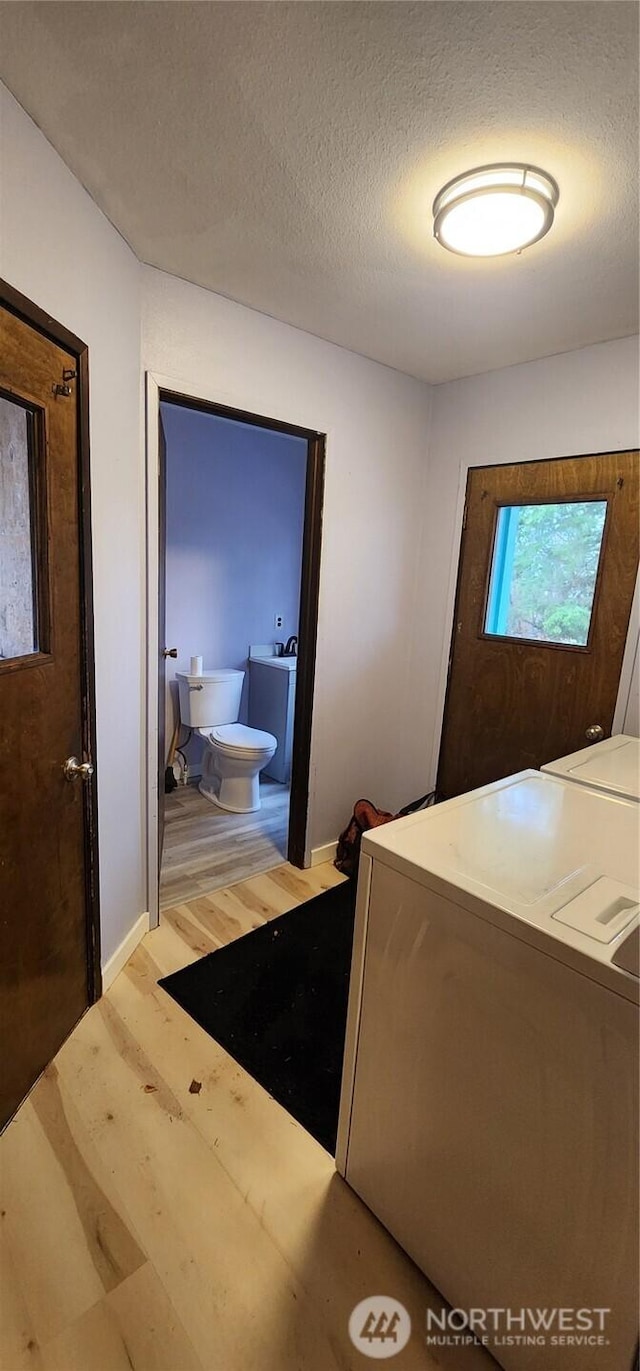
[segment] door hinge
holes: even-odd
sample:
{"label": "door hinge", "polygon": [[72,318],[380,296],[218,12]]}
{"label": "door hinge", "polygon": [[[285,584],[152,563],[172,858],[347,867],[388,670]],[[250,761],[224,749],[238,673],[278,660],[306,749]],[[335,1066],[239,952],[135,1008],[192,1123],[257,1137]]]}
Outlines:
{"label": "door hinge", "polygon": [[467,517],[468,503],[465,499],[465,502],[463,512],[462,528],[463,532],[466,528],[467,522]]}
{"label": "door hinge", "polygon": [[72,394],[72,390],[70,382],[76,378],[78,372],[74,369],[63,369],[62,376],[62,382],[52,384],[52,392],[56,397],[58,395],[67,397]]}

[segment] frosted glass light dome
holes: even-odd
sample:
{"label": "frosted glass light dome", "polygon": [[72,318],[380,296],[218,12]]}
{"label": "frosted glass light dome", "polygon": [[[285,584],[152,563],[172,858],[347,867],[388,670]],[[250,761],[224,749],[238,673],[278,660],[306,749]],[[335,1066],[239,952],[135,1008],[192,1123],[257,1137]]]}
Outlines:
{"label": "frosted glass light dome", "polygon": [[439,193],[434,202],[434,234],[441,246],[461,255],[487,257],[516,252],[538,240],[547,233],[552,224],[559,193],[557,184],[547,173],[524,164],[499,164],[476,169],[452,180]]}

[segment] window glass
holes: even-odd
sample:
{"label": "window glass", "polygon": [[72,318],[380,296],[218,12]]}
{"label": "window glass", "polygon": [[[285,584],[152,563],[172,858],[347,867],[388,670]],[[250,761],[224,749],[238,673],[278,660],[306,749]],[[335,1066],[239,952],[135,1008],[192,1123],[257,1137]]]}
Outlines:
{"label": "window glass", "polygon": [[38,630],[35,593],[35,515],[34,504],[33,455],[30,451],[30,425],[28,411],[6,397],[0,396],[0,658],[14,658],[38,652]]}
{"label": "window glass", "polygon": [[491,635],[579,646],[587,645],[607,506],[606,499],[501,507],[498,512],[484,631]]}

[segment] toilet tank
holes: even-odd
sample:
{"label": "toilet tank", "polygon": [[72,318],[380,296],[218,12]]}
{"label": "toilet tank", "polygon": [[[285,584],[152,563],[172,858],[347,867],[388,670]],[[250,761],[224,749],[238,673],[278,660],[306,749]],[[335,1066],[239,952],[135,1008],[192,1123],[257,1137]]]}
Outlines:
{"label": "toilet tank", "polygon": [[197,676],[179,672],[175,673],[179,688],[180,719],[183,725],[193,728],[206,728],[236,722],[238,718],[244,673],[234,669],[220,669],[205,672]]}

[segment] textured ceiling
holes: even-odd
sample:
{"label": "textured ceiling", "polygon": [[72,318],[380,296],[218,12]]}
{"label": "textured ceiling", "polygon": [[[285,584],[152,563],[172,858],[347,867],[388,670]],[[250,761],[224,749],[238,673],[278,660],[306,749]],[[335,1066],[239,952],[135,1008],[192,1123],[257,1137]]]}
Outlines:
{"label": "textured ceiling", "polygon": [[[624,335],[637,331],[637,176],[638,12],[635,3],[513,0],[456,0],[244,3],[175,1],[0,3],[0,75],[142,260],[414,375],[437,382]],[[519,256],[475,262],[448,254],[431,237],[430,205],[441,184],[467,168],[501,159],[531,161],[552,172],[561,189],[553,232]]]}

